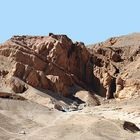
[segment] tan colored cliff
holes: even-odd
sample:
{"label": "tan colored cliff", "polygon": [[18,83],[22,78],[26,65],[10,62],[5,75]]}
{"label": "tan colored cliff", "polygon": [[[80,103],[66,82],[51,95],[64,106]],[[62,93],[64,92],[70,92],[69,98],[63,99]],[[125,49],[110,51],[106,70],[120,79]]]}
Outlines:
{"label": "tan colored cliff", "polygon": [[[117,98],[131,98],[131,97],[140,95],[140,34],[138,33],[134,33],[136,34],[132,34],[124,36],[111,38],[104,42],[98,43],[99,44],[92,45],[88,48],[92,55],[94,56],[92,56],[94,64],[94,70],[93,70],[95,78],[97,82],[96,89],[102,96],[107,96],[109,90],[110,94],[110,97],[114,96]],[[107,75],[108,72],[108,77],[103,75]]]}
{"label": "tan colored cliff", "polygon": [[[55,35],[50,32],[49,36],[14,36],[10,39],[0,46],[0,77],[1,82],[0,86],[2,90],[8,89],[8,92],[23,93],[31,86],[36,89],[41,91],[48,90],[60,96],[69,97],[67,98],[74,96],[79,90],[86,91],[92,88],[93,84],[93,69],[91,59],[91,55],[85,47],[84,43],[78,42],[74,43],[65,35]],[[27,93],[25,96],[28,97]]]}

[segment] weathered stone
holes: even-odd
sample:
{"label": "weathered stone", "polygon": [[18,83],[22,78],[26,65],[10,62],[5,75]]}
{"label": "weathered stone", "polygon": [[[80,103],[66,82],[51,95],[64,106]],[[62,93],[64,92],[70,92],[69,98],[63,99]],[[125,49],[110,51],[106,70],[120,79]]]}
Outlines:
{"label": "weathered stone", "polygon": [[[8,78],[16,77],[35,88],[42,88],[42,89],[54,91],[61,95],[66,96],[70,96],[75,93],[70,92],[71,87],[77,84],[82,83],[80,86],[84,86],[84,83],[87,87],[92,86],[93,82],[93,74],[92,76],[93,68],[91,62],[91,56],[84,44],[80,42],[74,43],[65,35],[55,35],[50,32],[49,36],[14,36],[0,47],[0,52],[1,56],[8,57],[12,60],[9,60],[14,64],[10,69],[9,67],[9,71]],[[12,89],[16,92],[20,92],[21,87],[20,82],[13,84]],[[76,84],[75,79],[77,79],[77,83]]]}
{"label": "weathered stone", "polygon": [[[139,37],[140,39],[140,34],[131,34],[133,35],[128,35],[119,37],[115,37],[107,40],[108,41],[103,42],[93,45],[90,46],[89,50],[93,55],[92,57],[94,65],[93,64],[94,68],[93,72],[95,77],[94,80],[94,84],[96,88],[95,88],[97,93],[101,95],[105,94],[107,95],[109,90],[114,94],[115,92],[115,97],[120,98],[130,98],[136,95],[140,95],[139,84],[140,86],[139,78],[140,80],[140,74],[139,76],[140,70],[140,50],[139,43],[140,45]],[[104,78],[103,74],[107,72],[110,74],[113,79],[114,80],[109,80],[111,82],[111,87],[107,86],[110,84],[106,80],[106,75]],[[115,81],[116,78],[116,83]]]}

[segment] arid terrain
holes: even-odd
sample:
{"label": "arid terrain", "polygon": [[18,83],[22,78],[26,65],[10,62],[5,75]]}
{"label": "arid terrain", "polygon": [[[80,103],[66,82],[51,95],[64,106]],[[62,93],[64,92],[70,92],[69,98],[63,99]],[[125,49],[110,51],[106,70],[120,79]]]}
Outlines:
{"label": "arid terrain", "polygon": [[85,44],[81,42],[74,42],[65,35],[55,35],[51,33],[47,36],[15,36],[0,45],[0,127],[0,140],[72,140],[140,140],[140,33],[132,34],[118,37],[114,37],[102,42],[96,44],[85,46]]}

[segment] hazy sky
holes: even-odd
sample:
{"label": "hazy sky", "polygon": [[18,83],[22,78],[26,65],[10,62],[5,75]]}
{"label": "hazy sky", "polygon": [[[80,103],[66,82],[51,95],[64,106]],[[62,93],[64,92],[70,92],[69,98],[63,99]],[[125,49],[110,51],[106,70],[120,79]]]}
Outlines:
{"label": "hazy sky", "polygon": [[1,0],[0,3],[0,43],[10,38],[11,36],[16,35],[48,35],[49,31],[58,34],[67,34],[72,40],[85,42],[85,44],[90,44],[95,42],[102,41],[112,36],[122,35],[134,32],[140,32],[140,0]]}

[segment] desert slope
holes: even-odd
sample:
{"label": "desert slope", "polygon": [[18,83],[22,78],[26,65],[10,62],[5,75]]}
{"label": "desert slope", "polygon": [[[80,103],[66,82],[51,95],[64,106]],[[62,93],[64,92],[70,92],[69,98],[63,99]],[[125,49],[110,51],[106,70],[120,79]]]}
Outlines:
{"label": "desert slope", "polygon": [[68,139],[68,140],[72,139],[76,140],[79,139],[86,140],[84,139],[95,140],[116,140],[120,139],[121,140],[125,139],[130,140],[140,140],[140,134],[139,129],[131,125],[125,126],[125,121],[129,121],[134,123],[138,126],[140,126],[140,121],[139,113],[140,115],[140,110],[138,102],[140,99],[131,101],[123,102],[119,102],[118,105],[115,103],[105,104],[100,106],[94,107],[88,107],[83,110],[79,111],[69,112],[51,111],[45,107],[39,105],[32,102],[26,101],[19,101],[9,100],[5,99],[5,100],[1,99],[0,104],[0,117],[1,115],[0,124],[0,139],[3,140],[13,139],[24,140],[24,139],[29,140],[54,140],[59,139],[64,140]]}
{"label": "desert slope", "polygon": [[140,97],[140,33],[111,38],[104,42],[98,43],[87,47],[81,42],[74,42],[65,35],[55,35],[51,33],[47,36],[15,36],[0,45],[0,127],[0,140],[54,140],[58,139],[63,140],[67,140],[71,139],[76,140],[119,140],[140,140],[140,106],[139,108]]}

